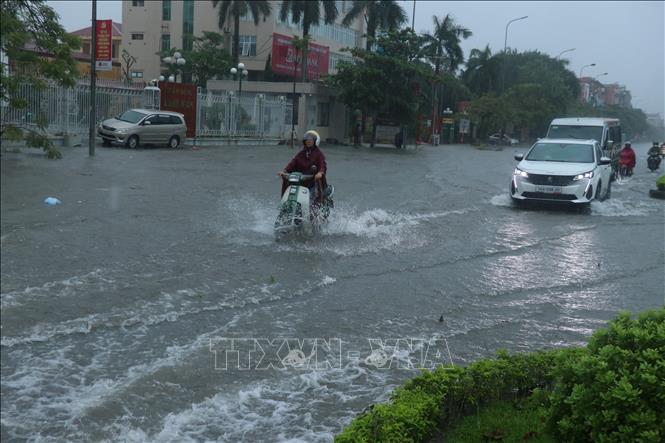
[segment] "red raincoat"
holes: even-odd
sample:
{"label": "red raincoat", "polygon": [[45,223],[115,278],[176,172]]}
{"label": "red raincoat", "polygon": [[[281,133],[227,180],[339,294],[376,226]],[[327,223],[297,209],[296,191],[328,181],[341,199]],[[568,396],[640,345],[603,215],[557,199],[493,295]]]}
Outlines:
{"label": "red raincoat", "polygon": [[[309,149],[305,145],[286,166],[284,169],[285,173],[298,172],[305,174],[315,174],[319,172],[323,172],[322,185],[324,190],[326,186],[325,175],[327,170],[327,166],[324,153],[316,146],[313,146]],[[283,179],[281,194],[282,196],[288,186],[287,180]],[[312,186],[312,181],[303,183],[304,185],[310,187]],[[312,171],[312,166],[316,166],[316,172]]]}
{"label": "red raincoat", "polygon": [[633,149],[628,147],[624,147],[620,152],[620,156],[619,163],[621,165],[625,165],[632,169],[635,167],[636,162],[636,158],[635,153]]}

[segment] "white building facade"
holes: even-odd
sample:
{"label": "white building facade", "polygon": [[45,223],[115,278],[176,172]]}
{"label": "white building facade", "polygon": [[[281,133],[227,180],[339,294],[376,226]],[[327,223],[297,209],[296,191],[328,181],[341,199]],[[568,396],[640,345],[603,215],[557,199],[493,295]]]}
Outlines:
{"label": "white building facade", "polygon": [[[123,37],[122,45],[136,60],[129,75],[136,81],[148,82],[159,77],[161,70],[160,51],[176,49],[192,49],[193,38],[201,36],[204,31],[216,32],[225,36],[225,47],[230,54],[233,37],[233,18],[229,16],[223,27],[219,29],[219,5],[214,9],[211,0],[124,0],[122,13]],[[261,78],[272,51],[274,34],[302,36],[302,28],[289,18],[284,22],[278,19],[281,1],[271,1],[272,11],[270,16],[256,25],[250,15],[240,18],[240,29],[239,60],[249,72],[248,78],[243,80],[242,91],[249,93],[285,94],[292,91],[292,83],[256,81]],[[333,93],[314,81],[306,84],[298,83],[296,90],[301,94],[298,105],[297,131],[301,133],[307,128],[317,127],[323,138],[333,137],[341,140],[349,130],[345,127],[348,112],[342,104],[336,101]],[[352,5],[352,0],[339,0],[335,2],[339,13],[335,23],[327,25],[323,23],[310,29],[313,43],[328,48],[328,73],[334,74],[341,60],[352,61],[349,52],[342,52],[343,48],[364,47],[364,19],[360,16],[350,28],[340,24]],[[237,90],[238,82],[230,78],[208,81],[208,90]]]}

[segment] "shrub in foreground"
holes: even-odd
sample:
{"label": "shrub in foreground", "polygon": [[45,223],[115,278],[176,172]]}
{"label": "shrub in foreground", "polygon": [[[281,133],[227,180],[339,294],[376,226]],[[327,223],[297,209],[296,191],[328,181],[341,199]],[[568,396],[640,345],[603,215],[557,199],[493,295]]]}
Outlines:
{"label": "shrub in foreground", "polygon": [[555,370],[556,382],[551,398],[551,412],[549,425],[552,433],[563,441],[576,442],[660,442],[665,441],[665,308],[659,310],[646,312],[632,320],[629,313],[622,313],[604,329],[597,331],[588,344],[588,353],[579,359],[563,361]]}
{"label": "shrub in foreground", "polygon": [[494,359],[482,359],[465,368],[438,368],[432,372],[426,371],[394,391],[389,403],[376,405],[360,415],[336,438],[335,442],[412,442],[427,441],[437,430],[445,430],[457,419],[476,411],[481,406],[493,401],[528,397],[534,389],[551,392],[548,424],[551,434],[562,441],[577,442],[665,442],[665,308],[644,313],[633,321],[629,313],[622,313],[605,328],[597,331],[586,348],[572,348],[513,355],[502,352]]}

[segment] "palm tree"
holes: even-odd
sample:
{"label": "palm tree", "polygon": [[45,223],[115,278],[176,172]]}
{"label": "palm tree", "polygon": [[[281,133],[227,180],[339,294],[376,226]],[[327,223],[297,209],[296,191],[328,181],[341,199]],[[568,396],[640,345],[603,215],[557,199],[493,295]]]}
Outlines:
{"label": "palm tree", "polygon": [[[280,8],[279,19],[284,22],[287,21],[290,12],[294,23],[302,23],[303,29],[303,38],[306,39],[310,34],[310,29],[312,25],[319,25],[321,14],[321,6],[323,6],[324,23],[329,24],[333,23],[339,14],[334,0],[283,0]],[[307,63],[303,63],[302,72],[303,70],[303,81],[306,81],[307,69]],[[304,61],[308,60],[306,49],[302,55]]]}
{"label": "palm tree", "polygon": [[472,32],[468,29],[456,24],[453,17],[448,14],[440,22],[437,16],[433,16],[434,30],[433,34],[424,34],[424,48],[435,67],[435,74],[439,73],[441,67],[445,65],[448,71],[453,74],[464,60],[463,50],[460,45],[461,38],[465,39],[471,36]]}
{"label": "palm tree", "polygon": [[[437,16],[433,16],[434,30],[433,34],[423,34],[424,52],[435,66],[435,77],[438,81],[441,67],[445,66],[450,74],[454,74],[458,67],[464,60],[464,56],[460,44],[460,39],[470,37],[473,33],[468,29],[456,24],[452,16],[448,13],[440,22]],[[432,136],[437,127],[439,103],[438,96],[438,85],[433,84],[433,97],[432,104],[433,108],[432,117],[433,121],[432,128]]]}
{"label": "palm tree", "polygon": [[364,13],[365,24],[367,29],[366,34],[367,35],[366,48],[369,51],[376,37],[377,29],[390,30],[399,28],[407,19],[405,11],[393,0],[353,0],[353,5],[344,18],[342,24],[346,26],[351,25],[356,18]]}
{"label": "palm tree", "polygon": [[239,60],[239,24],[241,16],[251,13],[254,23],[258,26],[260,17],[263,16],[264,22],[271,13],[272,8],[268,0],[212,0],[213,7],[216,8],[218,4],[220,5],[218,26],[221,31],[230,15],[234,20],[234,36],[232,56],[233,56],[233,63],[237,64]]}
{"label": "palm tree", "polygon": [[492,53],[488,44],[484,50],[472,49],[469,55],[469,58],[466,64],[466,69],[462,74],[462,78],[468,87],[476,94],[480,95],[492,91],[492,80],[495,76],[493,69],[495,65],[492,59]]}

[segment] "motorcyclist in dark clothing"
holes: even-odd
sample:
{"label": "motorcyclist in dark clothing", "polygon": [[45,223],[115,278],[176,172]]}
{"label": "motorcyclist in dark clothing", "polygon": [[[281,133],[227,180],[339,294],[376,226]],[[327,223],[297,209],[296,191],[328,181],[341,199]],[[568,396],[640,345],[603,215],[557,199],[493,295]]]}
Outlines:
{"label": "motorcyclist in dark clothing", "polygon": [[660,148],[659,144],[656,140],[652,145],[647,154],[648,156],[655,155],[661,155]]}
{"label": "motorcyclist in dark clothing", "polygon": [[314,180],[302,183],[309,188],[313,195],[316,203],[320,203],[323,196],[321,190],[326,189],[327,185],[326,178],[327,166],[325,156],[319,148],[320,142],[320,136],[315,130],[308,130],[303,137],[303,147],[278,175],[283,178],[282,184],[281,195],[286,191],[288,184],[286,177],[290,172],[299,172],[303,174],[315,174]]}
{"label": "motorcyclist in dark clothing", "polygon": [[658,142],[654,141],[651,147],[648,152],[647,157],[647,164],[648,168],[652,171],[659,169],[661,161],[661,149]]}

